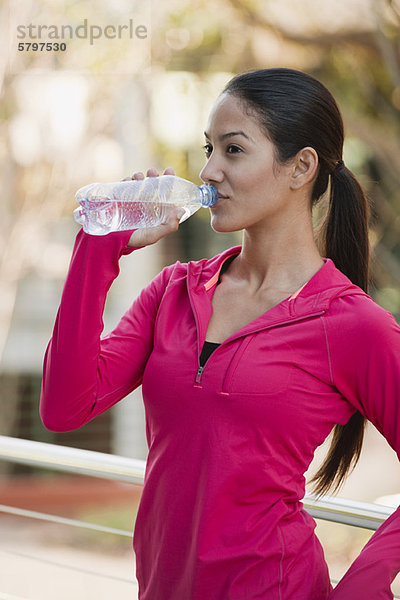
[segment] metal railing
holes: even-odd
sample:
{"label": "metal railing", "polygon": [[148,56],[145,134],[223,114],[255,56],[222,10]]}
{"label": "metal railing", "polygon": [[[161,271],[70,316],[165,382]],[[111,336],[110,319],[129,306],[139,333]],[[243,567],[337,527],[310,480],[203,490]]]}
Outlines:
{"label": "metal railing", "polygon": [[14,463],[52,469],[77,474],[81,474],[128,482],[143,484],[145,469],[145,461],[108,454],[45,443],[9,437],[0,436],[0,459]]}
{"label": "metal railing", "polygon": [[[8,462],[45,468],[77,474],[81,474],[143,485],[145,469],[145,461],[97,452],[8,437],[0,436],[0,458]],[[307,493],[302,502],[306,510],[315,518],[371,530],[375,530],[394,512],[394,508],[329,496],[317,498]],[[123,536],[131,536],[132,532],[115,529],[41,513],[0,505],[0,512],[60,523],[72,526],[93,529],[106,533],[116,533]]]}
{"label": "metal railing", "polygon": [[[15,463],[34,466],[72,473],[112,479],[117,481],[143,484],[145,469],[145,461],[92,451],[88,451],[44,443],[0,436],[0,459]],[[354,526],[372,530],[376,530],[393,512],[392,508],[375,504],[328,496],[318,499],[310,494],[306,494],[303,503],[307,511],[315,518]]]}

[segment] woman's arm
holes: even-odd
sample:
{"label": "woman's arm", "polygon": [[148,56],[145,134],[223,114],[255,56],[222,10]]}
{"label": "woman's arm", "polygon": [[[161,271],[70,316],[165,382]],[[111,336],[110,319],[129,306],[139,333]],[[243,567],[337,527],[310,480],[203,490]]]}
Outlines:
{"label": "woman's arm", "polygon": [[[348,304],[340,324],[335,323],[335,330],[328,325],[333,376],[337,388],[362,414],[368,418],[385,437],[400,457],[400,329],[392,315],[366,297],[348,297],[337,301]],[[393,598],[390,586],[400,569],[400,507],[373,535],[329,597],[333,600],[388,600]]]}
{"label": "woman's arm", "polygon": [[78,428],[113,405],[140,384],[144,367],[152,348],[154,322],[160,300],[167,283],[171,268],[165,269],[143,290],[112,333],[104,338],[100,338],[103,328],[103,313],[107,292],[119,272],[119,259],[124,254],[130,253],[133,249],[126,247],[133,231],[111,233],[106,236],[91,236],[81,230],[77,236],[54,327],[53,334],[46,351],[44,359],[40,414],[46,428],[58,431],[65,431]]}
{"label": "woman's arm", "polygon": [[[103,321],[102,317],[107,293],[113,281],[119,273],[119,260],[121,256],[139,248],[155,243],[163,237],[177,230],[183,209],[172,208],[164,222],[155,227],[112,233],[105,236],[92,236],[80,231],[77,236],[52,336],[44,357],[40,412],[43,423],[49,430],[66,431],[78,428],[109,408],[140,384],[144,368],[152,348],[154,322],[159,303],[171,272],[171,267],[165,269],[145,288],[113,332],[102,340]],[[145,173],[149,177],[158,177],[157,169],[151,168]],[[137,171],[131,178],[141,180],[145,175]],[[174,170],[168,166],[163,175],[174,175]]]}

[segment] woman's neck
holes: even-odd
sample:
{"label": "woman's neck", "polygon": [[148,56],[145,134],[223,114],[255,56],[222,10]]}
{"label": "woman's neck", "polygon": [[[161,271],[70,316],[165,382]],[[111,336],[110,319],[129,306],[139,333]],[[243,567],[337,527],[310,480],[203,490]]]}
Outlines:
{"label": "woman's neck", "polygon": [[316,245],[312,227],[312,222],[307,229],[301,226],[296,226],[290,231],[277,228],[271,235],[267,235],[265,231],[244,231],[241,253],[233,262],[229,270],[234,277],[245,279],[250,287],[254,290],[270,288],[286,290],[298,289],[314,275],[324,263]]}

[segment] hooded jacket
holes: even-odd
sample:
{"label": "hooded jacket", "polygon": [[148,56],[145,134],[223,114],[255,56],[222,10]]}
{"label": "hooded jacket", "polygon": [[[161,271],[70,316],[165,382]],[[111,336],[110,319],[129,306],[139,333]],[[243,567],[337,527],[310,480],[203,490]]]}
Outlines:
{"label": "hooded jacket", "polygon": [[399,509],[378,529],[333,591],[321,546],[314,532],[315,522],[301,506],[305,491],[305,475],[315,451],[337,423],[344,424],[357,409],[373,423],[398,453],[400,448],[400,330],[394,318],[337,269],[330,258],[302,288],[226,339],[200,369],[199,359],[212,309],[211,299],[224,260],[240,252],[240,247],[231,248],[211,259],[167,266],[140,294],[112,332],[102,338],[102,317],[107,291],[119,272],[119,258],[133,249],[126,246],[132,232],[113,233],[101,238],[78,232],[52,338],[45,353],[40,413],[46,428],[62,432],[79,427],[106,410],[142,383],[149,451],[143,490],[135,526],[134,539],[140,600],[386,600],[393,597],[389,586],[400,568],[400,516]]}

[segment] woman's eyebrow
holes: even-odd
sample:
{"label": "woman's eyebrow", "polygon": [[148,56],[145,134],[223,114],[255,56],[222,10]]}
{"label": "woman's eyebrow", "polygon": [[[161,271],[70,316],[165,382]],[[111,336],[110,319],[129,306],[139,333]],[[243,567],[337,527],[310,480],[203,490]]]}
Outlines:
{"label": "woman's eyebrow", "polygon": [[[245,137],[248,141],[255,142],[250,137],[241,130],[239,131],[234,131],[226,133],[223,134],[219,136],[219,140],[222,141],[228,137],[232,137],[237,135],[241,135]],[[204,134],[207,139],[211,139],[206,131],[205,132],[204,130]]]}

